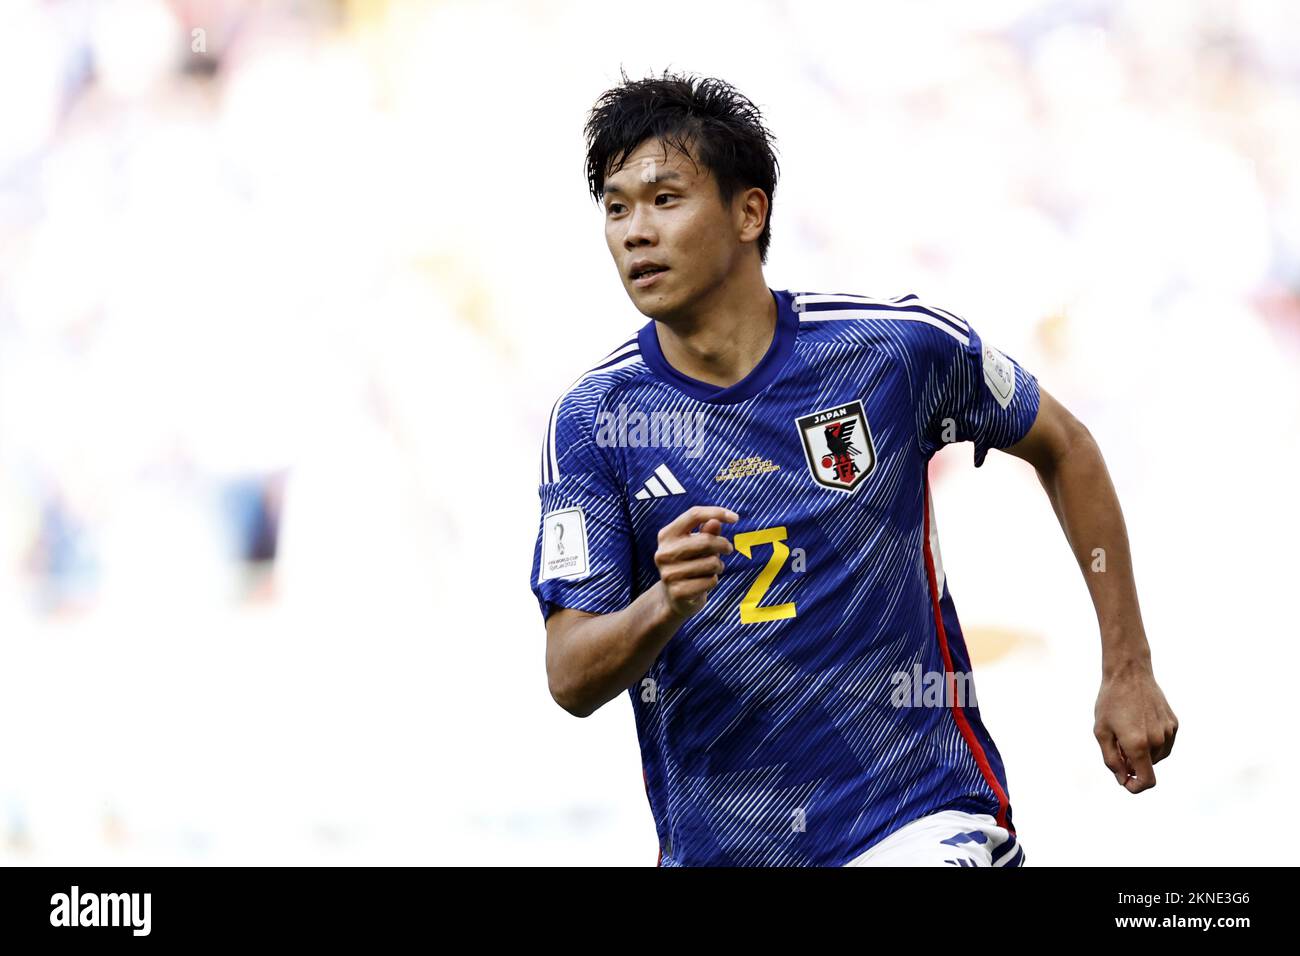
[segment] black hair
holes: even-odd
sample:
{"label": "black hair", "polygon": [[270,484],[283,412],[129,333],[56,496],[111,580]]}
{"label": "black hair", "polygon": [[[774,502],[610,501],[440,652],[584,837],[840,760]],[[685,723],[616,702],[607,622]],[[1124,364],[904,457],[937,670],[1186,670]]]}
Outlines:
{"label": "black hair", "polygon": [[602,94],[589,114],[584,130],[587,144],[586,169],[590,192],[597,203],[602,201],[606,175],[621,168],[631,153],[649,137],[676,148],[712,172],[724,204],[729,204],[738,191],[755,187],[764,190],[769,202],[768,216],[757,243],[761,262],[765,263],[770,242],[771,213],[779,170],[772,133],[765,127],[760,111],[749,99],[723,80],[668,73],[632,81],[621,68],[622,83]]}

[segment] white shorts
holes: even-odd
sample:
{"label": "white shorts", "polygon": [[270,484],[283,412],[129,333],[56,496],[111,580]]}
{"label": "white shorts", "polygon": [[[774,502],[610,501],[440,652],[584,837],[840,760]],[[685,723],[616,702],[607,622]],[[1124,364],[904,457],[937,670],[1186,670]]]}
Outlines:
{"label": "white shorts", "polygon": [[900,828],[845,865],[850,866],[1003,866],[1016,867],[1024,865],[1025,854],[1015,835],[998,825],[994,817],[986,814],[971,814],[951,809],[922,817]]}

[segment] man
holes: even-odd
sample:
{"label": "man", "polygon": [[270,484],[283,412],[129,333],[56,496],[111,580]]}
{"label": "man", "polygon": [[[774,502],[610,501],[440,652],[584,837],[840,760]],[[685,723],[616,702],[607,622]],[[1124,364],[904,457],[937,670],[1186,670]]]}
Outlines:
{"label": "man", "polygon": [[1021,865],[1003,763],[973,701],[970,662],[940,557],[927,476],[929,458],[949,441],[972,441],[978,468],[990,447],[1002,449],[1034,465],[1084,573],[1100,622],[1104,666],[1094,728],[1107,768],[1133,794],[1155,786],[1152,765],[1169,754],[1178,724],[1152,674],[1121,511],[1100,452],[1088,431],[1011,358],[988,346],[963,318],[909,294],[890,299],[770,290],[763,278],[778,165],[757,108],[724,82],[666,75],[622,84],[602,95],[587,122],[589,186],[604,209],[606,241],[632,303],[651,320],[562,394],[550,416],[541,462],[542,519],[533,563],[533,586],[546,620],[549,690],[564,709],[584,717],[625,691],[635,711],[647,793],[658,832],[661,865]]}

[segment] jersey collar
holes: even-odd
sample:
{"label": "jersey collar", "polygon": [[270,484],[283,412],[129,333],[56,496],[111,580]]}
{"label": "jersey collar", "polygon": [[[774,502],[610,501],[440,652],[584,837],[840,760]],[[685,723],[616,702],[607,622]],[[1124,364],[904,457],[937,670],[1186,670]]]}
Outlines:
{"label": "jersey collar", "polygon": [[792,307],[793,294],[787,291],[769,289],[777,304],[777,322],[773,340],[764,356],[749,374],[734,384],[725,388],[690,377],[677,370],[665,359],[660,348],[654,319],[642,327],[637,336],[642,358],[659,377],[692,397],[702,401],[717,404],[730,404],[743,401],[756,395],[772,382],[784,366],[792,351],[799,325],[798,318]]}

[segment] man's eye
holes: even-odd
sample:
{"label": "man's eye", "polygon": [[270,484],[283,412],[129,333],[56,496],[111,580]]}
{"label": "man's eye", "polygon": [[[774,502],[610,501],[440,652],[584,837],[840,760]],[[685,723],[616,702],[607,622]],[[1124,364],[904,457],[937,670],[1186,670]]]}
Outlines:
{"label": "man's eye", "polygon": [[[606,208],[607,215],[614,215],[623,212],[623,204],[617,203],[612,203]],[[655,201],[657,205],[661,205],[660,200],[667,200],[677,198],[674,194],[665,193],[661,193],[655,196]]]}

